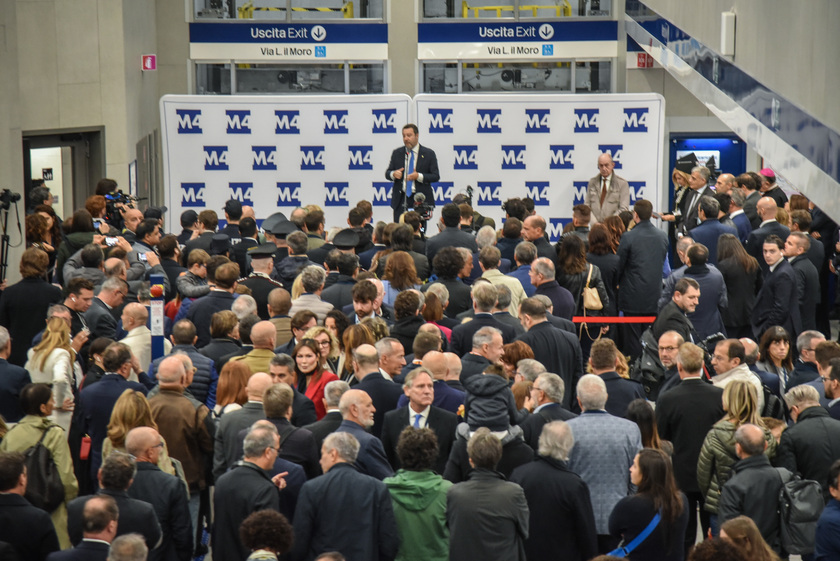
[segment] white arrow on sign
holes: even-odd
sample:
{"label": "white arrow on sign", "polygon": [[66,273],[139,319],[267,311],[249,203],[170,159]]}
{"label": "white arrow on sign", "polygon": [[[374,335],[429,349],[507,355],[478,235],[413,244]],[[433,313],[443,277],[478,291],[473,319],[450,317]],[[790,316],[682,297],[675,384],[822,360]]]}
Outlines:
{"label": "white arrow on sign", "polygon": [[314,25],[311,30],[312,38],[317,41],[323,41],[326,37],[326,31],[324,27],[320,25]]}
{"label": "white arrow on sign", "polygon": [[547,23],[543,23],[539,28],[539,34],[542,39],[547,40],[553,37],[554,33],[553,25]]}

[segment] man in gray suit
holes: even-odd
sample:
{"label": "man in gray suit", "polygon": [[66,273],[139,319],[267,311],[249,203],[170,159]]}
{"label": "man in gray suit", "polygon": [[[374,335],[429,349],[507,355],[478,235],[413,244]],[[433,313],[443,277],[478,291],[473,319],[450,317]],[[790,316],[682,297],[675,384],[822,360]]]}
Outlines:
{"label": "man in gray suit", "polygon": [[615,163],[609,153],[602,153],[598,158],[599,175],[590,179],[587,190],[586,203],[591,209],[591,215],[595,222],[602,222],[608,216],[616,215],[623,210],[629,210],[630,204],[629,183],[624,179],[614,174]]}
{"label": "man in gray suit", "polygon": [[618,539],[610,536],[608,524],[610,514],[617,503],[632,492],[629,471],[636,455],[642,448],[641,436],[637,425],[631,421],[613,416],[606,412],[607,392],[605,383],[599,376],[588,374],[580,378],[577,387],[577,398],[583,414],[566,422],[573,432],[575,443],[568,462],[568,468],[582,478],[589,486],[596,524],[599,552],[604,553],[611,551],[618,545]]}

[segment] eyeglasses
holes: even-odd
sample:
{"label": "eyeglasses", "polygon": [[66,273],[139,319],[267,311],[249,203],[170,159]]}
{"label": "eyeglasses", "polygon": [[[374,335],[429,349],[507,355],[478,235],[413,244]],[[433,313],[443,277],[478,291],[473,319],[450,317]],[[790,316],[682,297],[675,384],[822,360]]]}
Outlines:
{"label": "eyeglasses", "polygon": [[824,384],[832,380],[830,376],[820,376],[821,381],[822,380]]}
{"label": "eyeglasses", "polygon": [[678,351],[679,349],[679,347],[673,346],[663,346],[665,347],[660,346],[659,349],[661,351]]}
{"label": "eyeglasses", "polygon": [[160,448],[162,449],[165,445],[165,444],[162,440],[161,442],[151,447],[152,449],[156,448]]}
{"label": "eyeglasses", "polygon": [[329,341],[316,341],[317,344],[322,347],[329,347],[331,346],[331,342]]}

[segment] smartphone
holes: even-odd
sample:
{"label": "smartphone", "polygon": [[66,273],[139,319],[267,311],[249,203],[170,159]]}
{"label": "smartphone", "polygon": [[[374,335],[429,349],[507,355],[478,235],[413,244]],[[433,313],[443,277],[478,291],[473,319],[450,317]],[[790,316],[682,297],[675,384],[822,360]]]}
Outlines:
{"label": "smartphone", "polygon": [[117,245],[118,241],[116,237],[106,237],[105,240],[108,247]]}

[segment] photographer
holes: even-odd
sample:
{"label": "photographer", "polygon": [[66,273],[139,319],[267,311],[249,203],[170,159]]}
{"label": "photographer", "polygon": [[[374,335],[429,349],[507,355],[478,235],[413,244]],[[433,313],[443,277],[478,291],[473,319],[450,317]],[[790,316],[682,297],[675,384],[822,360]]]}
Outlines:
{"label": "photographer", "polygon": [[[495,229],[495,221],[491,218],[484,216],[477,211],[472,209],[471,229],[473,234],[477,233],[483,226],[488,225]],[[468,185],[466,194],[462,193],[457,194],[453,199],[453,203],[459,205],[459,206],[465,204],[472,207],[472,187]],[[462,221],[462,230],[464,230],[464,224]]]}

